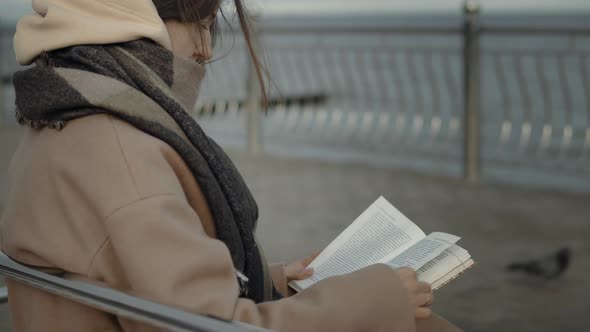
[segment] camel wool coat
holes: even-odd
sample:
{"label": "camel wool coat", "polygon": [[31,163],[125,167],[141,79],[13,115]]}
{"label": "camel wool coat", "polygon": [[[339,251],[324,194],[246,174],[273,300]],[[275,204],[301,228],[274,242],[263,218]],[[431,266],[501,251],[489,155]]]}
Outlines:
{"label": "camel wool coat", "polygon": [[[72,279],[114,288],[148,299],[192,312],[246,322],[280,331],[416,331],[416,323],[405,291],[396,273],[384,265],[376,265],[348,275],[327,279],[296,295],[276,301],[257,304],[250,300],[238,297],[239,289],[229,251],[223,243],[215,238],[215,228],[206,201],[189,169],[177,153],[165,143],[109,115],[100,114],[73,120],[61,131],[27,129],[10,165],[10,188],[8,200],[0,222],[1,250],[19,262]],[[154,328],[116,317],[47,293],[8,280],[9,300],[15,331],[154,331]],[[287,287],[281,264],[272,267],[274,285],[286,296]],[[432,324],[453,332],[454,328],[436,317],[419,324]]]}

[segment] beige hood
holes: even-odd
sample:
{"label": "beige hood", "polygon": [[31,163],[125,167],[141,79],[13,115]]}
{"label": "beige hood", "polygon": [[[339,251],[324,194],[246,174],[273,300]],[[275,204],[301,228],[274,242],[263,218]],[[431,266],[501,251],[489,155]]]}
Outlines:
{"label": "beige hood", "polygon": [[35,13],[24,16],[19,20],[14,40],[14,45],[17,61],[24,65],[29,64],[44,51],[49,51],[70,46],[84,44],[105,44],[135,40],[146,37],[153,40],[167,49],[171,49],[171,43],[164,24],[151,0],[32,0],[32,7]]}

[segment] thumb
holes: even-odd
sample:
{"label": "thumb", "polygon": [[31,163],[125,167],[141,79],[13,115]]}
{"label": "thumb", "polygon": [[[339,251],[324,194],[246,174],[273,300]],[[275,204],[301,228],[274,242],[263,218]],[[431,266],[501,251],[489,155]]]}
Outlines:
{"label": "thumb", "polygon": [[299,262],[293,262],[295,263],[291,263],[284,266],[284,272],[287,278],[292,279],[300,273],[303,269]]}
{"label": "thumb", "polygon": [[321,252],[317,251],[318,252],[314,252],[313,254],[306,258],[302,260],[301,261],[302,265],[305,267],[309,265],[313,260],[318,257]]}

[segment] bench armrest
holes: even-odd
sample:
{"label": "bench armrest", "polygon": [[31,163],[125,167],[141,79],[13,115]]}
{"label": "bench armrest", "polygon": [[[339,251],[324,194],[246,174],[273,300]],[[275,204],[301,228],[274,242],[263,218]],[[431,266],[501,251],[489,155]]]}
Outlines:
{"label": "bench armrest", "polygon": [[174,331],[191,331],[208,332],[212,331],[229,332],[242,332],[246,331],[259,332],[268,332],[269,330],[239,322],[222,320],[217,318],[195,314],[133,296],[116,290],[81,282],[68,280],[35,270],[17,262],[0,252],[0,274],[23,284],[46,291],[115,315],[132,319]]}

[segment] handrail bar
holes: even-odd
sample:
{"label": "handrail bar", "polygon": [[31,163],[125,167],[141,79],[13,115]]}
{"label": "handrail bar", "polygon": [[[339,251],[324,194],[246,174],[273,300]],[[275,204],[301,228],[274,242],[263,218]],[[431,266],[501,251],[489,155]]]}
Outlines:
{"label": "handrail bar", "polygon": [[[461,34],[464,28],[461,24],[453,25],[446,24],[437,26],[431,25],[400,25],[378,26],[355,26],[345,25],[315,26],[311,25],[301,26],[277,26],[260,24],[258,32],[262,34],[290,34],[288,33],[351,35],[360,34],[423,34],[430,35]],[[590,26],[550,26],[509,24],[504,25],[500,24],[491,24],[481,23],[477,32],[483,33],[516,35],[521,34],[545,34],[590,35]],[[222,29],[222,32],[232,32],[229,30]]]}
{"label": "handrail bar", "polygon": [[126,294],[115,290],[78,281],[68,280],[32,269],[14,261],[5,254],[0,252],[0,274],[21,283],[92,307],[109,313],[174,331],[183,332],[189,331],[206,332],[243,332],[247,331],[268,332],[269,330],[239,322],[222,320],[217,318],[195,314]]}
{"label": "handrail bar", "polygon": [[553,27],[531,26],[490,26],[482,25],[480,29],[481,33],[493,34],[497,34],[516,35],[520,34],[535,35],[553,35],[557,34],[562,35],[590,35],[590,27]]}
{"label": "handrail bar", "polygon": [[261,25],[258,33],[265,34],[306,33],[311,33],[315,34],[320,33],[338,34],[342,35],[359,34],[399,33],[418,34],[426,34],[430,35],[435,34],[454,34],[461,33],[462,29],[460,26],[406,26],[362,27],[341,27],[337,26],[323,27],[315,27],[311,26],[301,27],[274,27]]}

